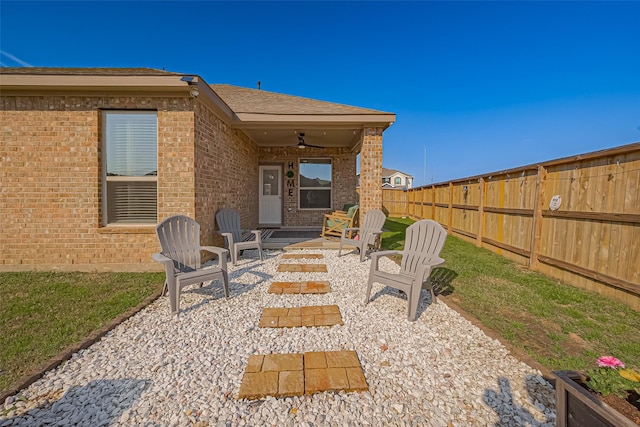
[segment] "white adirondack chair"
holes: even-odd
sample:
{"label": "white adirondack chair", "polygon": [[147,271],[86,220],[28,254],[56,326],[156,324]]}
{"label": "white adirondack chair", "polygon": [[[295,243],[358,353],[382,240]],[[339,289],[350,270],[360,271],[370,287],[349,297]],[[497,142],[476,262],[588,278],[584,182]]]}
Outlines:
{"label": "white adirondack chair", "polygon": [[[436,301],[432,286],[429,279],[431,272],[433,268],[443,266],[446,262],[439,255],[445,242],[447,234],[445,229],[435,221],[429,220],[420,220],[407,228],[406,233],[405,246],[403,251],[385,251],[372,253],[370,272],[367,286],[365,304],[369,303],[372,284],[376,282],[404,291],[408,297],[408,320],[415,321],[422,288],[430,290],[432,297],[432,301]],[[389,273],[379,270],[379,257],[394,255],[395,254],[403,255],[399,274]]]}
{"label": "white adirondack chair", "polygon": [[[236,210],[229,208],[222,208],[216,214],[216,220],[220,233],[225,239],[225,247],[230,251],[232,263],[236,265],[239,252],[248,249],[257,249],[261,260],[263,260],[261,234],[261,230],[243,230],[240,226],[240,215]],[[249,231],[253,234],[251,240],[243,241],[243,233]]]}
{"label": "white adirondack chair", "polygon": [[[367,250],[369,246],[375,246],[377,239],[381,236],[386,217],[382,211],[375,209],[371,209],[365,215],[361,227],[352,227],[343,229],[340,241],[338,256],[341,256],[343,245],[349,245],[357,247],[360,251],[360,262],[364,261]],[[357,237],[358,239],[346,237],[350,232],[354,233],[357,232]]]}
{"label": "white adirondack chair", "polygon": [[[168,218],[157,225],[156,231],[162,251],[151,255],[154,261],[164,264],[166,275],[165,287],[162,294],[168,290],[171,310],[173,314],[179,313],[179,302],[181,286],[199,283],[201,287],[204,282],[214,280],[222,281],[225,297],[229,298],[227,267],[228,250],[222,248],[210,246],[200,246],[199,242],[200,236],[200,225],[193,219],[183,215],[177,215]],[[203,250],[216,254],[218,258],[218,266],[202,268],[201,263],[201,254]]]}

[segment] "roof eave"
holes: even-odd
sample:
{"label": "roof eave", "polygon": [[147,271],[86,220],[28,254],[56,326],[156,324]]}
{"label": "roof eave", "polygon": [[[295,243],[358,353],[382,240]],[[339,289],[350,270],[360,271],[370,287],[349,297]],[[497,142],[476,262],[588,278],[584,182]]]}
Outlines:
{"label": "roof eave", "polygon": [[257,126],[264,127],[265,124],[280,125],[292,124],[296,125],[305,124],[317,124],[343,126],[353,126],[353,125],[388,128],[396,121],[396,114],[289,114],[270,114],[248,113],[236,113],[238,121],[235,123],[238,128],[249,128]]}
{"label": "roof eave", "polygon": [[198,98],[218,112],[228,124],[237,117],[226,103],[216,94],[202,78],[191,75],[190,81],[181,80],[185,75],[78,75],[47,75],[25,74],[0,74],[0,86],[3,94],[8,95],[29,92],[34,93],[69,92],[81,94],[85,93],[89,94],[97,92],[124,93],[135,93],[142,94],[155,93],[174,94],[180,96],[190,96],[195,87],[199,91]]}

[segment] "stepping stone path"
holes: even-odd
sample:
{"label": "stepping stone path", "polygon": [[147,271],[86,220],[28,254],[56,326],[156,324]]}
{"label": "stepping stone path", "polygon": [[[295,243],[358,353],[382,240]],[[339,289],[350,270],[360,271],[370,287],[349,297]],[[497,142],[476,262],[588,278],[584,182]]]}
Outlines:
{"label": "stepping stone path", "polygon": [[250,355],[248,361],[238,398],[258,399],[268,396],[280,397],[297,396],[329,391],[367,391],[368,387],[355,351],[337,351],[333,352],[315,352],[284,354]]}
{"label": "stepping stone path", "polygon": [[[336,351],[324,352],[314,352],[283,354],[250,355],[241,384],[238,399],[259,399],[267,396],[284,397],[331,391],[368,391],[368,386],[355,351]],[[264,308],[258,326],[271,328],[332,326],[343,323],[338,305],[313,306],[272,308]],[[330,292],[330,284],[326,281],[309,281],[305,282],[272,282],[268,292],[275,294],[322,294]],[[279,264],[277,272],[328,272],[325,264]],[[321,254],[284,254],[281,259],[321,259],[325,257]]]}
{"label": "stepping stone path", "polygon": [[277,269],[277,272],[320,272],[325,273],[327,272],[327,268],[325,264],[280,264]]}
{"label": "stepping stone path", "polygon": [[325,255],[319,254],[284,254],[281,259],[323,259]]}
{"label": "stepping stone path", "polygon": [[280,294],[324,294],[330,292],[330,283],[326,281],[310,281],[308,282],[274,282],[273,281],[267,293]]}
{"label": "stepping stone path", "polygon": [[320,326],[332,326],[338,324],[343,324],[338,305],[329,305],[327,306],[307,306],[291,308],[263,308],[261,319],[258,326],[263,327],[279,328],[286,327],[298,327],[305,326],[309,327]]}

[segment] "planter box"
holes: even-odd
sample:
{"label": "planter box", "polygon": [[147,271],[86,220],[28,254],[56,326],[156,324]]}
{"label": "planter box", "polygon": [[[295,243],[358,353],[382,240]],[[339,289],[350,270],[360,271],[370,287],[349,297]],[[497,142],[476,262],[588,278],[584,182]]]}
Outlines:
{"label": "planter box", "polygon": [[637,425],[627,418],[622,415],[605,403],[599,400],[582,387],[579,383],[583,383],[585,378],[582,373],[575,371],[552,371],[557,380],[555,385],[556,395],[557,427],[637,427]]}

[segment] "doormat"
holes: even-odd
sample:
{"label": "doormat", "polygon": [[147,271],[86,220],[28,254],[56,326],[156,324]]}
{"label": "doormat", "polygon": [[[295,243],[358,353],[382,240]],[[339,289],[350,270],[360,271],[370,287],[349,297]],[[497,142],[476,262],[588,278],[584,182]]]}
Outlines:
{"label": "doormat", "polygon": [[313,230],[274,230],[268,238],[277,239],[311,239],[320,237],[320,232]]}

